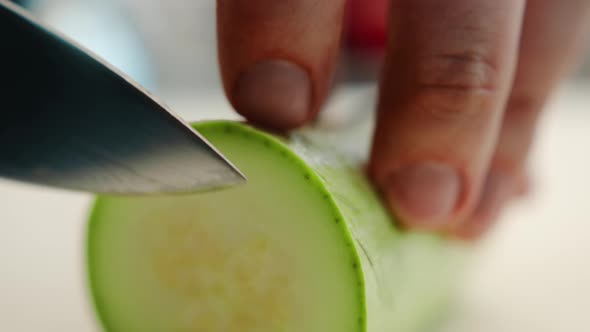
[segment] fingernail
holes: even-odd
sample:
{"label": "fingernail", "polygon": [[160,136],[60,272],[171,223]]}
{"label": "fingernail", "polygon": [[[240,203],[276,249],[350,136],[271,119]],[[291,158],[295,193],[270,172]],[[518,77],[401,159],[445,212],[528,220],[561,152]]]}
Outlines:
{"label": "fingernail", "polygon": [[505,201],[509,199],[513,193],[513,188],[512,183],[509,178],[502,174],[491,173],[486,180],[479,203],[475,210],[471,219],[470,223],[485,223],[496,218],[499,213],[501,208]]}
{"label": "fingernail", "polygon": [[513,184],[509,178],[501,174],[491,173],[486,180],[479,203],[470,218],[456,230],[457,235],[466,239],[477,239],[484,235],[498,217],[503,206],[513,193]]}
{"label": "fingernail", "polygon": [[515,185],[514,194],[516,197],[520,198],[528,196],[531,193],[532,189],[532,182],[529,176],[525,174],[522,174],[517,177]]}
{"label": "fingernail", "polygon": [[458,202],[461,191],[461,183],[459,175],[455,169],[447,165],[434,162],[427,162],[402,169],[391,175],[387,183],[386,195],[394,211],[404,224],[421,227],[434,228],[443,224],[453,212]]}
{"label": "fingernail", "polygon": [[274,128],[287,129],[302,124],[307,118],[309,109],[311,84],[307,73],[300,67],[290,62],[279,60],[269,60],[254,65],[243,73],[236,82],[233,93],[234,100],[238,112],[253,122]]}

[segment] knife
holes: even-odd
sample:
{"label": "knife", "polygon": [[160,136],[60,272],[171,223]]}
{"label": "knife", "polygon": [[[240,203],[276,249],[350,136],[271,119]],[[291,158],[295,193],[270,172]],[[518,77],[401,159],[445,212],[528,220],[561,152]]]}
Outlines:
{"label": "knife", "polygon": [[23,9],[5,0],[0,0],[0,176],[8,179],[73,190],[105,194],[137,194],[189,192],[207,190],[235,185],[245,181],[244,175],[206,140],[165,106],[136,83],[100,58],[42,23]]}

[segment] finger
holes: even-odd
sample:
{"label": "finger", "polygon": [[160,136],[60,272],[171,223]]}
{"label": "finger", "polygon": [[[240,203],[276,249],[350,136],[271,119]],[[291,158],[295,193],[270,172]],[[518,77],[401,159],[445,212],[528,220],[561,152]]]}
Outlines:
{"label": "finger", "polygon": [[487,176],[479,203],[472,215],[467,218],[467,222],[462,222],[453,229],[452,233],[464,239],[473,240],[482,236],[492,225],[498,218],[503,207],[513,198],[517,195],[517,180],[509,175],[498,171],[494,171]]}
{"label": "finger", "polygon": [[578,62],[590,28],[590,2],[577,0],[556,1],[550,0],[528,0],[521,39],[519,59],[515,78],[498,143],[491,164],[487,184],[478,207],[473,214],[458,231],[470,237],[481,235],[497,217],[503,205],[512,199],[522,187],[518,182],[522,180],[526,162],[535,134],[543,106],[557,86]]}
{"label": "finger", "polygon": [[442,229],[471,210],[477,199],[500,126],[502,109],[507,97],[513,74],[524,5],[524,1],[506,0],[495,1],[479,0],[458,0],[446,1],[422,0],[412,1],[396,0],[391,3],[390,35],[380,91],[378,120],[372,153],[371,173],[394,212],[405,225],[429,229]]}
{"label": "finger", "polygon": [[218,0],[218,48],[222,79],[225,91],[232,106],[242,115],[252,122],[277,129],[287,129],[301,125],[315,116],[329,88],[335,60],[338,51],[344,6],[344,0],[321,1],[317,0]]}

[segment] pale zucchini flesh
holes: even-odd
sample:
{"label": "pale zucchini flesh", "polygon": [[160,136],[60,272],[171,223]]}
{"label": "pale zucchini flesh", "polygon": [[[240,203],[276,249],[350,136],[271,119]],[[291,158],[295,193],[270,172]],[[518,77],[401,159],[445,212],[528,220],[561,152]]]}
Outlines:
{"label": "pale zucchini flesh", "polygon": [[464,250],[448,240],[432,235],[403,232],[396,227],[369,184],[354,165],[300,137],[279,139],[243,124],[226,120],[195,124],[195,128],[232,161],[248,178],[247,184],[227,189],[192,195],[176,195],[153,197],[98,197],[88,227],[88,266],[90,286],[97,313],[106,331],[114,332],[154,331],[266,332],[348,332],[419,331],[444,310],[452,296],[463,261]]}

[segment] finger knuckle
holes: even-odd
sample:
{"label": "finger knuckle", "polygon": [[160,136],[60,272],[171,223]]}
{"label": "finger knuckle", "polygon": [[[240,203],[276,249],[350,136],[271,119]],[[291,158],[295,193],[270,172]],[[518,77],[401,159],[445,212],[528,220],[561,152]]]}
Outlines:
{"label": "finger knuckle", "polygon": [[452,119],[477,115],[490,109],[489,104],[498,93],[498,71],[493,63],[488,57],[475,53],[457,53],[443,54],[427,57],[422,61],[415,77],[421,108],[435,118]]}
{"label": "finger knuckle", "polygon": [[453,53],[439,54],[425,58],[421,66],[418,77],[419,83],[428,86],[438,86],[442,88],[455,89],[460,91],[473,92],[477,92],[481,90],[492,90],[496,85],[496,69],[492,61],[485,56],[474,52],[467,52],[465,53]]}

